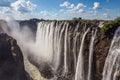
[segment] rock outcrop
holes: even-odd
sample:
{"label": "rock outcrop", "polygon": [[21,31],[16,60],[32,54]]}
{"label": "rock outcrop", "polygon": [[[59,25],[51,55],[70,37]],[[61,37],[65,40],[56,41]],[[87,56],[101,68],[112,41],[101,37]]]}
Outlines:
{"label": "rock outcrop", "polygon": [[96,75],[95,80],[101,80],[102,78],[102,74],[105,62],[107,55],[108,54],[111,43],[113,37],[109,38],[107,37],[103,37],[106,35],[102,34],[102,32],[98,33],[97,37],[97,41],[95,45],[94,54],[95,68],[94,67],[95,73],[95,77]]}
{"label": "rock outcrop", "polygon": [[26,72],[24,68],[23,56],[21,51],[18,45],[17,44],[16,40],[4,33],[0,34],[0,80],[32,80]]}

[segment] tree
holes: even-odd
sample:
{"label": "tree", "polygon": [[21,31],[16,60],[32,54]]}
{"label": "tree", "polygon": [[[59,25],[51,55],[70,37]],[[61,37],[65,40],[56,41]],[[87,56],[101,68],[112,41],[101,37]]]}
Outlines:
{"label": "tree", "polygon": [[83,19],[80,17],[76,18],[75,16],[72,20],[78,21]]}
{"label": "tree", "polygon": [[119,22],[118,20],[114,20],[109,22],[104,24],[102,28],[102,31],[105,33],[110,29],[114,27],[118,26]]}

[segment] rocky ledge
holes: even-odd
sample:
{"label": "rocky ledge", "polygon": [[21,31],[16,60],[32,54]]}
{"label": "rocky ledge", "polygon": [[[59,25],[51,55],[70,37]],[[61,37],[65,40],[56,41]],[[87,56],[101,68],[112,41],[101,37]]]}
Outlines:
{"label": "rocky ledge", "polygon": [[16,40],[6,34],[2,33],[1,35],[0,33],[0,80],[32,80],[27,73],[24,68],[23,56],[21,51],[18,45],[17,44]]}

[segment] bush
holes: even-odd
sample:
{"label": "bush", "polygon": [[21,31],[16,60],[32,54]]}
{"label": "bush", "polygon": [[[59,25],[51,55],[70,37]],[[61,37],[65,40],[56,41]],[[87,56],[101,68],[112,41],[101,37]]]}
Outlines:
{"label": "bush", "polygon": [[82,18],[81,17],[77,18],[75,17],[71,20],[78,21],[82,20]]}
{"label": "bush", "polygon": [[104,24],[102,28],[102,31],[105,33],[110,29],[118,25],[119,23],[119,21],[117,20],[113,20],[115,21],[111,21],[109,22]]}
{"label": "bush", "polygon": [[71,19],[73,20],[67,20],[72,23],[76,23],[82,20],[82,18],[80,17],[76,18],[78,17],[74,17],[74,18]]}

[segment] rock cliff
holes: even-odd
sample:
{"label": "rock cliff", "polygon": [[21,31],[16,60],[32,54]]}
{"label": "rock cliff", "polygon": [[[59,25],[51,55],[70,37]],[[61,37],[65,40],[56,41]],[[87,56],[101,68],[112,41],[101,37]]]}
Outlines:
{"label": "rock cliff", "polygon": [[11,37],[6,34],[2,33],[1,35],[0,33],[0,80],[32,80],[27,73],[24,68],[23,56],[21,51],[18,45],[17,46],[17,41]]}

